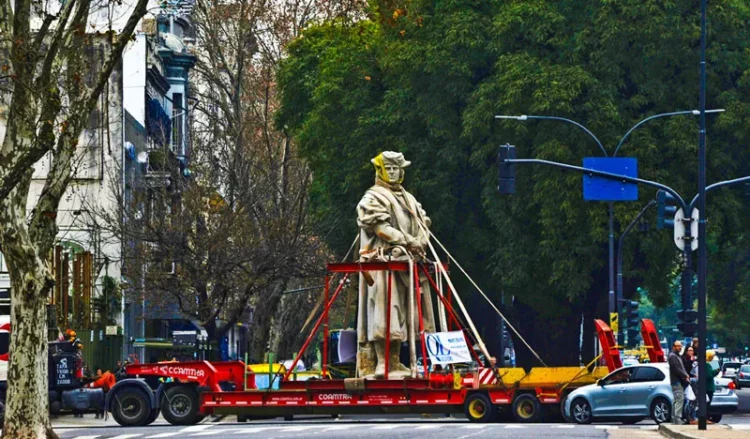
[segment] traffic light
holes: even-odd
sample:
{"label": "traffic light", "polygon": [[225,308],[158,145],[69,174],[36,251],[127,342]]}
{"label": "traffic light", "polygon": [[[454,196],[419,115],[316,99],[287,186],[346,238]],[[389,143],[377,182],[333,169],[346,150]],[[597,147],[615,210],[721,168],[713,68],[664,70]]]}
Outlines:
{"label": "traffic light", "polygon": [[502,194],[511,194],[515,193],[515,164],[505,162],[506,159],[516,159],[516,153],[515,146],[507,144],[499,147],[498,158],[499,177],[498,184],[498,191]]}
{"label": "traffic light", "polygon": [[686,310],[681,310],[677,312],[677,316],[680,321],[677,325],[678,330],[685,336],[689,337],[694,335],[698,331],[698,326],[697,321],[698,315],[697,311],[692,309]]}
{"label": "traffic light", "polygon": [[638,329],[639,321],[639,302],[635,301],[626,301],[625,315],[626,325],[629,328],[633,328]]}
{"label": "traffic light", "polygon": [[657,193],[657,229],[674,228],[674,217],[678,209],[677,205],[678,203],[674,196],[663,190],[659,190]]}
{"label": "traffic light", "polygon": [[625,323],[627,338],[627,345],[631,347],[636,346],[639,334],[639,302],[635,301],[625,301],[624,314],[624,323]]}

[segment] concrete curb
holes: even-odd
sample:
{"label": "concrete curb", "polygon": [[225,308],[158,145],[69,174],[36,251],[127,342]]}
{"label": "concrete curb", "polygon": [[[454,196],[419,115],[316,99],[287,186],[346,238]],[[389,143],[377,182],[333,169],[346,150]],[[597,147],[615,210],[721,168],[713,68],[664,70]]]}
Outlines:
{"label": "concrete curb", "polygon": [[[695,434],[677,430],[675,425],[669,424],[660,424],[658,428],[658,432],[663,436],[668,438],[677,439],[703,439],[705,436],[697,432],[697,430]],[[728,426],[722,425],[717,425],[710,430],[714,431],[718,429],[725,430],[731,430]]]}

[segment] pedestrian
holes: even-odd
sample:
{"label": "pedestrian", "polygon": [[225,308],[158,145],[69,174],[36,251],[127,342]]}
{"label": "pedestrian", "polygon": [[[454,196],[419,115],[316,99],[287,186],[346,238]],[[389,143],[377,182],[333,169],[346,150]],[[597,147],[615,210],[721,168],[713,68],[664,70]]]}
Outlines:
{"label": "pedestrian", "polygon": [[[684,368],[688,373],[690,380],[689,384],[692,390],[694,395],[697,395],[697,378],[698,364],[693,345],[691,345],[686,347],[685,351],[682,357]],[[693,399],[685,398],[685,402],[683,410],[683,417],[688,423],[693,424],[697,423],[697,400]],[[697,339],[693,339],[693,344],[697,343]]]}
{"label": "pedestrian", "polygon": [[[719,373],[721,369],[714,369],[711,363],[715,356],[715,352],[711,350],[706,350],[706,384],[707,402],[706,413],[709,413],[710,405],[712,401],[715,390],[715,383],[714,379]],[[709,420],[707,420],[707,423],[714,423]]]}
{"label": "pedestrian", "polygon": [[672,414],[672,424],[683,424],[682,417],[682,412],[684,404],[684,388],[689,382],[689,377],[685,369],[680,353],[682,349],[682,342],[678,340],[674,342],[672,351],[669,355],[668,360],[670,375],[670,382],[674,398]]}

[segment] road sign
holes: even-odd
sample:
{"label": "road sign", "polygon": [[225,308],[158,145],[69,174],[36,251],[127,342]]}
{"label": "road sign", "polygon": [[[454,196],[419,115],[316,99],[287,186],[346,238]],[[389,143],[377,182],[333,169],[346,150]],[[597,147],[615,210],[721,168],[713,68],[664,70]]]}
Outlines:
{"label": "road sign", "polygon": [[[591,201],[637,201],[638,197],[638,186],[633,183],[628,183],[618,180],[584,174],[583,181],[583,188],[584,200]],[[583,162],[583,168],[636,178],[637,176],[637,159],[629,157],[586,157]]]}
{"label": "road sign", "polygon": [[[683,209],[678,209],[674,217],[674,241],[677,247],[681,250],[685,250],[685,215]],[[690,238],[691,251],[695,251],[698,247],[698,232],[699,210],[694,208],[692,212],[690,223]]]}
{"label": "road sign", "polygon": [[618,313],[614,312],[616,313],[610,313],[610,327],[615,334],[616,332],[617,334],[619,325],[618,318]]}

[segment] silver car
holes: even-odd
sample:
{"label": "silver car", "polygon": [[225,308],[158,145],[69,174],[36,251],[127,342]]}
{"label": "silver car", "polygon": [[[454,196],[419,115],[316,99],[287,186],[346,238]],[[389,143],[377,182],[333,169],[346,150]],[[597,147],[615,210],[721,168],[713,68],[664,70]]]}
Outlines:
{"label": "silver car", "polygon": [[669,367],[667,363],[653,363],[620,368],[601,379],[595,384],[582,387],[570,393],[565,400],[565,416],[576,423],[587,424],[595,420],[614,420],[626,423],[636,423],[646,418],[652,418],[657,424],[670,421],[673,398],[669,378]]}
{"label": "silver car", "polygon": [[750,365],[742,365],[737,372],[734,378],[734,381],[737,389],[740,389],[744,387],[750,387]]}

